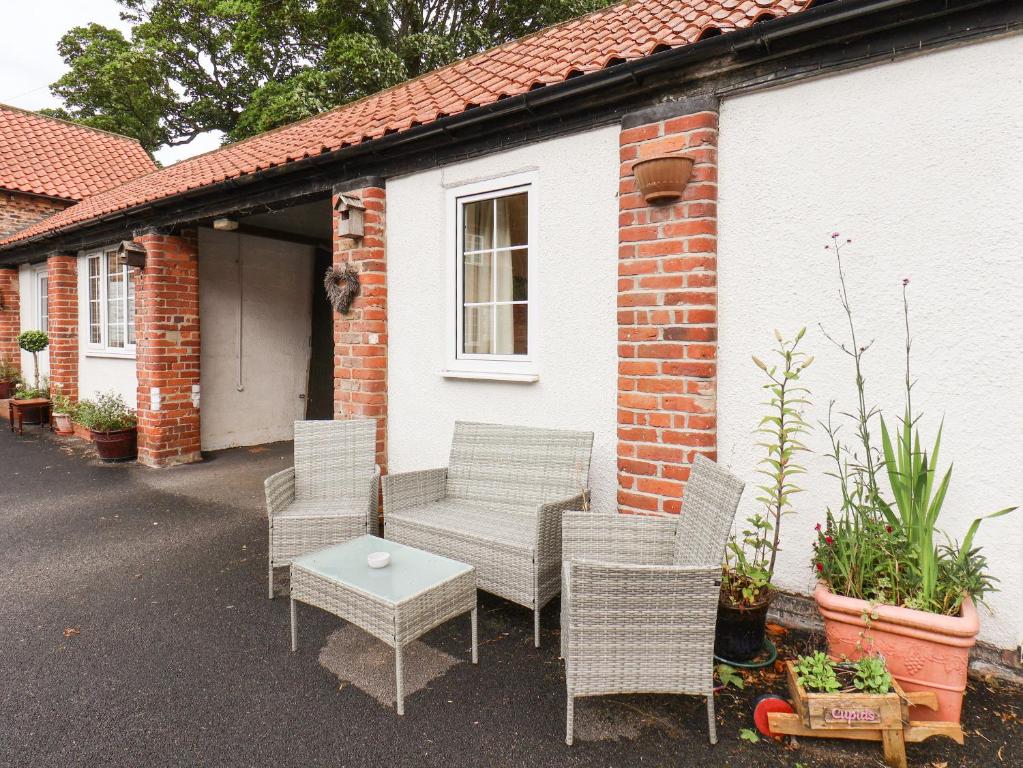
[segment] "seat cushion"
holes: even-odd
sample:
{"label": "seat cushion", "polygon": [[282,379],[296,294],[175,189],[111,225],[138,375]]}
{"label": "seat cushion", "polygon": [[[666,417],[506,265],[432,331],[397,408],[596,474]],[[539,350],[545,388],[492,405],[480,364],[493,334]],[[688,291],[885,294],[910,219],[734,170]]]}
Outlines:
{"label": "seat cushion", "polygon": [[490,502],[486,504],[460,500],[445,499],[392,515],[384,519],[404,522],[438,532],[452,531],[471,538],[495,541],[507,547],[529,552],[535,549],[537,530],[537,514],[533,508],[518,505]]}
{"label": "seat cushion", "polygon": [[357,497],[353,495],[329,500],[297,500],[273,517],[277,518],[286,517],[368,517],[370,500],[365,496]]}

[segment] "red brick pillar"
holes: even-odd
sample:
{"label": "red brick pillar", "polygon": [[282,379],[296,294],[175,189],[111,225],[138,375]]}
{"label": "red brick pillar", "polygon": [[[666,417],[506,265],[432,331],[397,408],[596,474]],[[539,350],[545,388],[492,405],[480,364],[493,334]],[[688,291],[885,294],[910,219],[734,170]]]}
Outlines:
{"label": "red brick pillar", "polygon": [[364,207],[364,233],[362,237],[343,237],[339,235],[339,215],[336,210],[333,219],[333,264],[338,267],[349,261],[358,272],[361,285],[360,294],[347,314],[334,313],[334,413],[336,419],[373,418],[377,420],[377,462],[386,473],[387,459],[387,305],[385,231],[385,190],[381,184],[341,190],[347,197],[359,199]]}
{"label": "red brick pillar", "polygon": [[[620,138],[620,192],[618,317],[619,331],[618,429],[619,507],[622,512],[677,513],[691,463],[697,453],[716,456],[717,295],[716,291],[717,175],[718,112],[715,100],[697,100],[666,106],[625,118]],[[681,200],[671,205],[648,206],[637,191],[631,169],[636,160],[664,151],[679,151],[696,159],[693,175]]]}
{"label": "red brick pillar", "polygon": [[161,467],[200,461],[200,413],[192,399],[200,382],[200,343],[197,240],[194,230],[176,235],[148,233],[135,239],[147,250],[145,268],[136,272],[136,318],[139,442],[139,462],[148,466]]}
{"label": "red brick pillar", "polygon": [[52,393],[60,393],[74,401],[78,399],[79,330],[77,257],[69,254],[54,254],[47,259],[48,319],[50,384]]}
{"label": "red brick pillar", "polygon": [[20,298],[19,273],[16,267],[6,268],[0,268],[0,359],[4,359],[15,366],[20,368],[20,354],[17,342],[17,338],[20,332]]}

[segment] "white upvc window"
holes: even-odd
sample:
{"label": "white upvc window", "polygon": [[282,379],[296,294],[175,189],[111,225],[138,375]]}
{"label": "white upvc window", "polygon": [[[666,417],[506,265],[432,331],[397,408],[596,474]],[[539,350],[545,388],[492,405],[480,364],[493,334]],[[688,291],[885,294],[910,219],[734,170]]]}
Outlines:
{"label": "white upvc window", "polygon": [[86,257],[86,271],[88,347],[92,352],[131,355],[135,354],[135,288],[131,270],[114,248],[89,254]]}
{"label": "white upvc window", "polygon": [[536,247],[536,185],[533,173],[518,175],[448,190],[453,227],[454,289],[449,313],[451,328],[446,375],[536,381],[533,310],[530,294],[530,276],[535,275],[533,253]]}
{"label": "white upvc window", "polygon": [[46,267],[41,267],[35,271],[36,317],[37,328],[45,332],[49,332],[48,319],[48,273]]}

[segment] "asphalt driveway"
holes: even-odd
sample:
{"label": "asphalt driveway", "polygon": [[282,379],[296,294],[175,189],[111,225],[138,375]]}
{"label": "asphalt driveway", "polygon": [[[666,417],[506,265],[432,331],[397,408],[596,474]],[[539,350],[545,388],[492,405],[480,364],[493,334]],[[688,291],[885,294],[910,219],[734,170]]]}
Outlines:
{"label": "asphalt driveway", "polygon": [[[300,652],[289,653],[287,599],[266,599],[266,524],[263,515],[262,478],[291,464],[290,444],[221,452],[199,465],[155,472],[132,465],[100,465],[82,442],[42,435],[32,430],[22,439],[0,430],[0,766],[520,766],[634,766],[687,765],[774,766],[878,765],[875,747],[814,742],[795,751],[772,743],[750,744],[739,739],[739,729],[747,725],[751,691],[720,694],[720,745],[708,747],[702,701],[681,697],[604,698],[577,707],[577,725],[590,739],[564,746],[564,681],[557,653],[557,603],[543,615],[543,648],[533,649],[530,612],[481,594],[479,667],[467,664],[468,621],[453,621],[426,635],[425,644],[457,661],[407,700],[404,718],[321,663],[322,651],[341,624],[334,616],[302,607]],[[987,730],[988,741],[1019,739],[1018,723],[998,730],[999,698],[969,699],[967,716]],[[910,749],[910,760],[947,760],[949,765],[1013,765],[1009,762],[969,762],[967,752],[944,741]]]}

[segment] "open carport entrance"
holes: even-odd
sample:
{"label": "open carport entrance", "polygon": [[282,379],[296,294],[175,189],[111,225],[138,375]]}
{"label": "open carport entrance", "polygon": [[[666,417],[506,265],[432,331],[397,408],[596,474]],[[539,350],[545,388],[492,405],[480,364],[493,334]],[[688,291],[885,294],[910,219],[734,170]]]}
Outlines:
{"label": "open carport entrance", "polygon": [[322,287],[322,276],[331,262],[331,200],[325,198],[277,211],[221,220],[199,230],[199,284],[201,344],[201,446],[204,451],[292,439],[295,419],[330,419],[333,415],[333,316]]}

